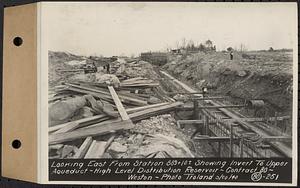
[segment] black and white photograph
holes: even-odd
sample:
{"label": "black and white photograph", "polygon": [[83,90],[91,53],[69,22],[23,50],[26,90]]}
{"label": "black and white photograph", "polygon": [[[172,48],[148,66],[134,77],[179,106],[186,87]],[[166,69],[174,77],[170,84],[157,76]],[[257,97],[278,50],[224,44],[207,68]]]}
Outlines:
{"label": "black and white photograph", "polygon": [[[297,37],[296,10],[294,4],[284,3],[262,4],[238,3],[129,3],[46,3],[43,8],[43,18],[47,24],[43,26],[42,45],[45,41],[48,65],[48,159],[110,159],[199,158],[203,159],[218,158],[224,159],[289,158],[295,157],[297,130],[296,104],[297,80]],[[48,38],[43,41],[43,35]]]}
{"label": "black and white photograph", "polygon": [[[214,7],[226,13],[225,17],[212,15],[210,11],[187,5],[180,9],[182,12],[171,11],[177,6],[166,7],[163,3],[158,5],[128,4],[72,4],[54,5],[56,13],[58,31],[53,30],[53,46],[58,48],[49,49],[48,55],[49,101],[49,158],[181,158],[204,157],[243,157],[247,158],[258,157],[292,157],[293,56],[293,45],[289,29],[292,25],[282,26],[281,19],[289,20],[289,15],[284,15],[285,11],[277,13],[278,18],[265,13],[270,7],[256,7],[257,15],[242,13],[239,18],[233,15],[241,13],[241,9],[230,12],[234,8]],[[60,22],[60,17],[71,14],[76,16],[65,18],[64,22]],[[248,25],[251,18],[256,27]]]}

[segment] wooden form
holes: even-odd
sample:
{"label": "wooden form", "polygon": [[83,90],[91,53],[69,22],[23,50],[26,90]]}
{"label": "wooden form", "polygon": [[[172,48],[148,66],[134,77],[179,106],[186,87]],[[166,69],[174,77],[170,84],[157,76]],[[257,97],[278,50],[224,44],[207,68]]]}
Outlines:
{"label": "wooden form", "polygon": [[[220,108],[219,110],[221,111],[233,119],[237,119],[236,120],[239,124],[241,126],[244,128],[249,131],[255,132],[259,134],[263,137],[267,137],[271,135],[266,131],[267,130],[261,129],[247,122],[240,120],[239,121],[240,117],[226,109]],[[278,142],[269,144],[277,151],[283,155],[287,157],[292,157],[292,149],[289,147],[288,147],[282,143]],[[220,105],[221,103],[213,101],[207,101],[209,102],[213,105]]]}
{"label": "wooden form", "polygon": [[[240,121],[251,122],[258,122],[275,121],[280,121],[290,119],[290,116],[280,116],[282,117],[278,117],[260,118],[243,118],[231,119],[233,118],[227,119],[222,119],[218,120],[214,119],[210,119],[208,122],[209,124],[213,124],[217,122],[217,121],[230,122],[236,122]],[[178,120],[177,122],[181,127],[181,125],[198,124],[204,124],[204,120]]]}
{"label": "wooden form", "polygon": [[[242,139],[240,138],[222,137],[220,136],[219,138],[218,136],[212,137],[205,135],[201,136],[197,136],[193,138],[194,140],[201,141],[219,142],[230,142],[230,140],[232,140],[236,142],[238,142]],[[290,142],[292,139],[292,137],[280,136],[270,136],[269,137],[265,137],[259,138],[263,141],[268,142]]]}
{"label": "wooden form", "polygon": [[[234,113],[225,108],[218,108],[220,111],[228,116],[232,119],[235,119],[239,126],[240,126],[247,131],[250,131],[255,132],[265,137],[272,135],[273,134],[271,134],[265,130],[260,128],[255,125],[254,125],[249,122],[244,121],[239,118],[242,118],[238,116]],[[282,143],[278,142],[274,142],[269,144],[271,145],[273,151],[275,151],[286,157],[292,157],[292,149]],[[192,94],[195,93],[199,92],[189,87],[168,74],[162,71],[160,72],[169,78],[173,79],[174,81],[188,92]],[[221,103],[210,100],[205,100],[205,102],[208,102],[214,106],[226,106]],[[208,109],[203,109],[203,111],[206,111]],[[193,110],[193,108],[190,109]]]}

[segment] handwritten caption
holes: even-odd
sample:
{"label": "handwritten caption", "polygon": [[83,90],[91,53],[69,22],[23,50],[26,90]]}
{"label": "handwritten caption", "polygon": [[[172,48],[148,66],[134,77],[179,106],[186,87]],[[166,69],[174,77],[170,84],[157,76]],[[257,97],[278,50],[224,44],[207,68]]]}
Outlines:
{"label": "handwritten caption", "polygon": [[110,180],[121,181],[209,181],[226,182],[224,181],[239,182],[281,182],[285,183],[291,180],[291,160],[276,158],[278,159],[111,159],[107,160],[99,159],[71,160],[49,160],[49,179],[52,180],[65,181],[69,180],[76,181],[106,181]]}

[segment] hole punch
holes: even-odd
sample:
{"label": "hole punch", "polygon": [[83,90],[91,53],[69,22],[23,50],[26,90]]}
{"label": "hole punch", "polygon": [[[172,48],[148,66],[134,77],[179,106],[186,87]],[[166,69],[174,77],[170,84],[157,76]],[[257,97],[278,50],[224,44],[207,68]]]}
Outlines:
{"label": "hole punch", "polygon": [[21,141],[16,139],[17,140],[13,140],[12,145],[13,148],[15,149],[19,149],[21,146]]}
{"label": "hole punch", "polygon": [[13,40],[14,45],[17,46],[21,46],[23,42],[23,39],[20,37],[15,37]]}

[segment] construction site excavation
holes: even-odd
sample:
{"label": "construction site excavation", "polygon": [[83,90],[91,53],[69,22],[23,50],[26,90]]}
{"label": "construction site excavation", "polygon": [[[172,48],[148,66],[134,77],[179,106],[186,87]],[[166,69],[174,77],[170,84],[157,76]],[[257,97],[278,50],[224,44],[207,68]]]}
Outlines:
{"label": "construction site excavation", "polygon": [[292,158],[293,76],[293,51],[289,49],[271,49],[254,51],[229,48],[225,50],[217,50],[212,41],[208,40],[198,46],[193,44],[158,52],[143,52],[135,56],[83,56],[66,52],[48,51],[49,84],[48,109],[49,122],[48,137],[50,159],[140,158],[286,158]]}

